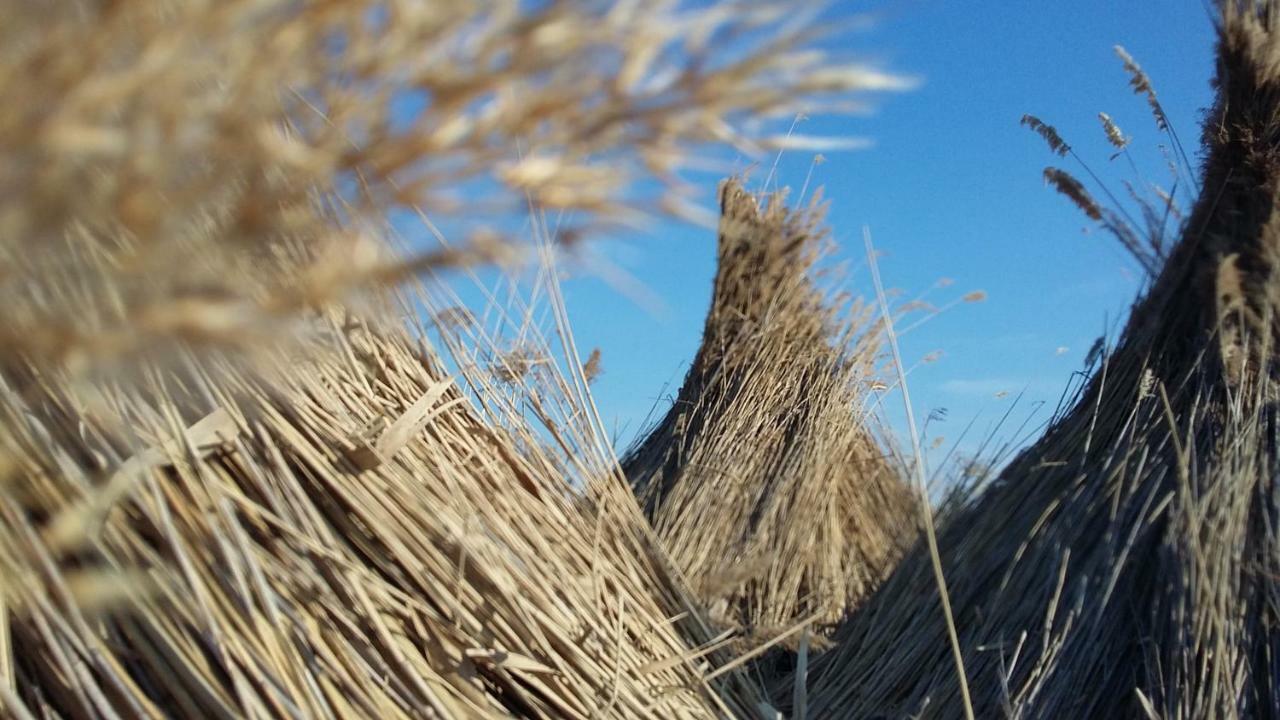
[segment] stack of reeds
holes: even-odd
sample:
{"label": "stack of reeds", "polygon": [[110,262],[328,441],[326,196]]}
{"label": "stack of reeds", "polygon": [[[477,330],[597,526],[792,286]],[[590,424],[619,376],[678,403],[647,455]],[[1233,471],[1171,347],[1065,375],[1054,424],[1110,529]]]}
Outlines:
{"label": "stack of reeds", "polygon": [[[480,225],[526,203],[612,224],[679,198],[639,198],[630,181],[644,172],[671,180],[697,143],[738,139],[738,121],[792,110],[795,101],[896,84],[877,72],[829,64],[779,3],[747,2],[703,10],[669,3],[377,2],[88,0],[62,3],[0,2],[0,505],[0,707],[14,717],[656,717],[771,716],[758,682],[737,668],[656,542],[596,424],[586,422],[579,371],[502,372],[476,357],[497,358],[499,348],[467,348],[425,319],[442,307],[438,280],[390,293],[408,278],[504,254],[512,240]],[[448,244],[396,254],[378,236],[409,208],[427,225],[444,216],[458,233]]]}
{"label": "stack of reeds", "polygon": [[[792,112],[801,99],[898,86],[897,80],[863,68],[830,66],[788,4],[743,0],[705,9],[662,0],[604,3],[228,0],[0,1],[0,627],[0,709],[13,718],[232,717],[776,717],[784,705],[797,717],[950,716],[1200,718],[1280,716],[1280,520],[1278,440],[1280,309],[1280,0],[1222,0],[1216,104],[1205,126],[1202,193],[1172,249],[1125,234],[1157,273],[1115,348],[1040,441],[939,517],[938,551],[914,546],[913,499],[862,412],[879,356],[873,309],[829,298],[818,278],[824,237],[816,205],[793,212],[732,182],[722,185],[718,270],[701,346],[673,408],[619,467],[594,411],[553,271],[538,274],[555,328],[538,327],[532,308],[489,308],[519,345],[462,308],[440,272],[510,256],[522,247],[500,220],[530,204],[544,261],[584,227],[548,231],[543,208],[597,227],[684,208],[674,180],[700,142],[729,140],[756,150],[736,121]],[[829,628],[833,648],[816,659],[748,665],[764,648]],[[445,238],[392,246],[409,212]],[[1147,81],[1130,61],[1135,85],[1166,123]],[[634,179],[663,178],[659,197],[639,196]],[[933,563],[945,572],[948,603],[941,603]],[[1083,186],[1049,176],[1084,204]]]}
{"label": "stack of reeds", "polygon": [[245,716],[466,717],[503,712],[539,717],[736,715],[756,712],[751,686],[731,674],[719,683],[704,682],[690,645],[711,640],[671,578],[633,502],[616,479],[593,490],[594,518],[578,510],[561,478],[599,473],[609,465],[582,445],[570,461],[548,451],[514,418],[503,429],[473,412],[440,365],[404,332],[352,319],[331,325],[271,364],[260,358],[255,372],[192,357],[188,370],[150,371],[138,386],[82,387],[58,372],[10,370],[4,380],[7,471],[14,494],[4,502],[7,607],[12,635],[6,638],[8,693],[35,713],[74,716]]}
{"label": "stack of reeds", "polygon": [[825,237],[817,204],[796,212],[788,211],[781,196],[758,198],[735,181],[722,184],[717,270],[700,348],[669,412],[623,460],[623,468],[665,548],[698,597],[723,620],[767,636],[809,625],[817,629],[834,622],[873,590],[900,556],[914,531],[911,493],[870,432],[866,408],[878,353],[873,308],[854,302],[840,308],[814,281]]}
{"label": "stack of reeds", "polygon": [[[1280,714],[1280,572],[1277,436],[1280,245],[1275,219],[1280,190],[1280,3],[1227,0],[1222,4],[1215,105],[1205,124],[1202,190],[1175,246],[1145,296],[1136,303],[1122,337],[1075,401],[1040,440],[1002,471],[992,485],[945,518],[938,538],[952,612],[944,613],[924,547],[908,555],[879,593],[836,632],[837,649],[818,660],[809,677],[808,717],[874,716],[961,717],[969,705],[976,717],[1274,717]],[[953,660],[946,624],[954,623],[964,671]],[[1144,77],[1134,81],[1162,117]],[[790,678],[777,689],[781,697],[793,694]]]}

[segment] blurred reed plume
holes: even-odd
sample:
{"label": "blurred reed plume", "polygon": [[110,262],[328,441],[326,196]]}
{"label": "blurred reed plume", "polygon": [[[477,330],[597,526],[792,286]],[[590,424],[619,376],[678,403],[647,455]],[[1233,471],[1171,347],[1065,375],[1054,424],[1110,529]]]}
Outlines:
{"label": "blurred reed plume", "polygon": [[[680,172],[711,144],[734,143],[747,152],[769,147],[768,117],[862,102],[860,92],[904,87],[905,81],[866,66],[839,63],[812,48],[812,14],[753,0],[696,8],[665,0],[534,4],[503,0],[468,3],[366,0],[356,2],[87,0],[54,4],[11,1],[0,7],[0,153],[0,291],[10,309],[1,337],[5,347],[78,362],[126,354],[163,336],[253,346],[281,329],[260,327],[365,285],[395,283],[414,270],[505,258],[501,216],[534,207],[566,210],[585,227],[565,228],[566,237],[654,214],[689,211]],[[386,257],[372,229],[398,208],[453,228],[446,244],[409,259]]]}

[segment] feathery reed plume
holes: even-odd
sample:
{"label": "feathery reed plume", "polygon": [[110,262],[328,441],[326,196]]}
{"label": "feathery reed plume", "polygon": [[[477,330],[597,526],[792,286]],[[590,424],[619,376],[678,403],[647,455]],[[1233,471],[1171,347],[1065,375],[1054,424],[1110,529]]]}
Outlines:
{"label": "feathery reed plume", "polygon": [[1113,51],[1122,62],[1125,70],[1130,75],[1130,85],[1134,93],[1145,96],[1158,128],[1163,131],[1169,130],[1169,122],[1148,75],[1122,46],[1116,44]]}
{"label": "feathery reed plume", "polygon": [[603,372],[602,355],[600,348],[593,348],[587,360],[582,367],[582,373],[585,381],[589,384],[593,383]]}
{"label": "feathery reed plume", "polygon": [[1071,147],[1062,139],[1054,127],[1045,123],[1035,116],[1024,114],[1021,119],[1020,124],[1031,129],[1042,137],[1048,145],[1050,150],[1061,156],[1065,156],[1071,151]]}
{"label": "feathery reed plume", "polygon": [[862,415],[866,380],[873,376],[878,344],[872,326],[874,308],[855,304],[847,309],[829,305],[811,277],[824,237],[817,208],[788,212],[779,194],[762,201],[733,181],[722,184],[717,274],[700,347],[676,399],[666,416],[623,458],[623,468],[665,548],[700,599],[739,626],[766,636],[801,623],[821,626],[834,622],[878,585],[914,532],[910,490],[880,449]]}
{"label": "feathery reed plume", "polygon": [[1069,199],[1083,212],[1091,219],[1101,221],[1103,217],[1103,211],[1097,203],[1079,181],[1069,173],[1058,168],[1050,167],[1042,171],[1046,183],[1051,185],[1060,193]]}
{"label": "feathery reed plume", "polygon": [[1126,183],[1131,195],[1141,208],[1143,217],[1146,222],[1145,238],[1141,233],[1134,218],[1096,174],[1074,151],[1068,148],[1067,153],[1077,160],[1117,209],[1100,205],[1078,179],[1060,168],[1050,167],[1044,169],[1043,176],[1047,184],[1066,197],[1091,219],[1096,221],[1124,247],[1141,266],[1147,279],[1154,278],[1166,256],[1165,237],[1168,213],[1173,208],[1169,202],[1165,204],[1166,213],[1159,213],[1150,201],[1140,196]]}
{"label": "feathery reed plume", "polygon": [[[1275,659],[1280,648],[1277,478],[1280,474],[1274,418],[1280,404],[1279,237],[1272,221],[1280,198],[1280,96],[1273,92],[1280,69],[1272,60],[1280,45],[1280,2],[1222,2],[1215,107],[1205,123],[1205,183],[1188,223],[1146,295],[1135,304],[1121,339],[1068,410],[984,490],[948,509],[941,523],[940,543],[977,716],[1038,717],[1270,717],[1280,710]],[[959,717],[958,685],[950,664],[927,554],[918,549],[909,554],[879,592],[835,633],[836,649],[809,663],[809,717],[897,715]],[[776,698],[790,697],[791,685],[779,681]]]}
{"label": "feathery reed plume", "polygon": [[[508,241],[492,229],[530,203],[574,212],[588,231],[680,206],[680,172],[709,143],[731,142],[755,152],[769,143],[744,129],[769,116],[849,100],[852,93],[903,87],[902,80],[866,66],[835,63],[812,46],[812,28],[777,23],[778,5],[753,0],[685,10],[663,0],[578,5],[500,0],[420,4],[367,0],[318,6],[284,0],[183,3],[143,0],[104,3],[70,0],[53,8],[31,3],[8,3],[0,29],[0,154],[0,295],[25,294],[25,278],[62,279],[41,291],[60,302],[23,304],[6,318],[0,342],[64,362],[128,355],[167,336],[252,347],[281,334],[291,316],[369,285],[386,284],[423,269],[506,258]],[[364,235],[388,213],[410,211],[451,227],[449,244],[407,261],[387,256]],[[80,310],[63,312],[73,297]]]}
{"label": "feathery reed plume", "polygon": [[[1164,223],[1155,219],[1150,202],[1133,194],[1143,211],[1147,234],[1145,238],[1141,236],[1136,219],[1088,164],[1068,145],[1059,137],[1055,129],[1032,116],[1024,115],[1022,124],[1029,127],[1046,139],[1051,150],[1062,156],[1069,156],[1075,159],[1111,203],[1111,207],[1102,207],[1075,177],[1060,168],[1048,167],[1043,172],[1045,181],[1069,199],[1091,219],[1096,221],[1119,241],[1139,263],[1148,279],[1153,278],[1164,258],[1163,240],[1165,232]],[[1110,142],[1122,151],[1128,141],[1105,113],[1099,113]]]}
{"label": "feathery reed plume", "polygon": [[1099,119],[1103,126],[1105,134],[1108,140],[1117,150],[1122,150],[1129,145],[1130,139],[1125,136],[1119,127],[1108,114],[1101,111],[1098,115]]}
{"label": "feathery reed plume", "polygon": [[[1176,131],[1170,122],[1166,112],[1157,95],[1148,75],[1122,46],[1116,45],[1114,50],[1130,77],[1130,85],[1135,93],[1145,97],[1158,129],[1166,133],[1170,139],[1176,158],[1174,166],[1178,175],[1186,173],[1190,182],[1194,182],[1195,171]],[[1219,0],[1223,4],[1237,2],[1237,0]]]}

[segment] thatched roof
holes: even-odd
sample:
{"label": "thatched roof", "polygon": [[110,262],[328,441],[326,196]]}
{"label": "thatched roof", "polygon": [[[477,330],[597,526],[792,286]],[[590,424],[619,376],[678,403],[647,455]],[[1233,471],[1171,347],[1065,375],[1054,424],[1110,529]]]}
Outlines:
{"label": "thatched roof", "polygon": [[[1203,180],[1199,199],[1165,265],[1134,309],[1121,339],[1069,410],[1055,421],[1047,434],[1002,471],[992,486],[943,521],[939,542],[974,709],[978,717],[1260,717],[1280,714],[1280,637],[1277,480],[1277,358],[1280,239],[1275,223],[1280,173],[1280,4],[1224,2],[1218,51],[1217,102],[1205,124]],[[962,697],[926,552],[919,548],[909,555],[873,600],[838,630],[838,648],[818,660],[809,677],[809,716],[831,717],[911,714],[926,717],[961,717]],[[790,695],[790,680],[778,692]]]}
{"label": "thatched roof", "polygon": [[913,534],[911,494],[872,436],[865,413],[878,348],[868,307],[840,307],[823,294],[813,276],[825,236],[816,207],[791,213],[780,195],[764,201],[733,181],[722,184],[717,271],[701,344],[676,399],[665,416],[623,460],[623,468],[664,546],[701,600],[734,622],[768,635],[806,621],[817,627],[834,621],[878,586]]}

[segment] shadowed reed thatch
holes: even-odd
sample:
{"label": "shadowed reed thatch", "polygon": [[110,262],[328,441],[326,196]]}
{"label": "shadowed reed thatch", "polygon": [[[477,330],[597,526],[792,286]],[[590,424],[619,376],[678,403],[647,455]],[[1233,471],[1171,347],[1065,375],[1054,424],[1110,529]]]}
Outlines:
{"label": "shadowed reed thatch", "polygon": [[[478,220],[531,203],[607,223],[677,206],[677,195],[637,199],[630,181],[648,173],[672,184],[687,151],[706,141],[751,141],[736,129],[804,99],[899,84],[870,70],[833,65],[811,48],[803,25],[779,21],[790,6],[754,1],[700,9],[670,3],[372,2],[88,0],[56,3],[0,2],[0,462],[0,707],[14,717],[593,717],[701,717],[761,714],[761,693],[726,658],[658,548],[598,429],[581,421],[585,404],[559,384],[522,391],[566,412],[527,424],[510,385],[464,357],[447,360],[411,311],[376,291],[414,274],[493,258],[501,248]],[[406,259],[382,245],[383,220],[395,208],[451,218],[468,235]]]}
{"label": "shadowed reed thatch", "polygon": [[[1214,107],[1204,126],[1203,191],[1176,244],[1145,296],[1136,303],[1121,339],[1067,412],[1055,419],[1046,435],[1012,462],[986,490],[945,516],[939,542],[977,717],[1275,717],[1280,714],[1280,565],[1277,439],[1280,260],[1280,64],[1280,2],[1223,3]],[[926,553],[913,550],[877,595],[836,632],[837,649],[818,659],[809,678],[808,717],[878,716],[960,717],[961,694]],[[792,693],[790,678],[777,688],[783,697]]]}
{"label": "shadowed reed thatch", "polygon": [[701,600],[734,623],[768,635],[802,623],[831,624],[878,585],[909,542],[913,529],[910,493],[873,438],[864,417],[878,346],[871,328],[873,309],[857,303],[843,309],[823,295],[812,278],[825,236],[816,202],[798,212],[788,211],[780,194],[763,202],[733,181],[721,185],[717,273],[700,347],[678,395],[664,419],[623,459],[624,470],[665,548]]}

